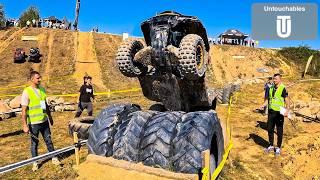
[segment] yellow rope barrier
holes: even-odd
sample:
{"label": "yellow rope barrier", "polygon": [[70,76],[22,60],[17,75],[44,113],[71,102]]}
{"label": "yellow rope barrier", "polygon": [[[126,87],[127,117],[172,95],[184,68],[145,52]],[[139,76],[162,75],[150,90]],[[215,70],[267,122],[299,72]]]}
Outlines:
{"label": "yellow rope barrier", "polygon": [[[229,143],[227,148],[224,153],[221,161],[218,166],[215,170],[211,176],[211,180],[215,180],[218,176],[222,170],[225,164],[230,152],[233,147],[233,143],[231,131],[230,122],[231,109],[232,103],[232,96],[229,101],[228,112],[227,119],[227,123],[226,127],[227,129],[227,133],[229,136]],[[235,102],[237,102],[238,97],[238,93],[236,93],[235,98]]]}
{"label": "yellow rope barrier", "polygon": [[[118,90],[103,92],[94,93],[94,95],[108,95],[108,96],[113,94],[124,93],[132,92],[136,92],[141,90],[141,88],[131,88],[133,89]],[[49,95],[47,96],[52,96],[69,97],[74,97],[80,95],[78,94],[74,94],[76,93],[71,94],[72,93],[68,94],[62,94]],[[7,95],[0,95],[0,99],[2,97],[15,97],[20,95],[22,94],[9,94]]]}

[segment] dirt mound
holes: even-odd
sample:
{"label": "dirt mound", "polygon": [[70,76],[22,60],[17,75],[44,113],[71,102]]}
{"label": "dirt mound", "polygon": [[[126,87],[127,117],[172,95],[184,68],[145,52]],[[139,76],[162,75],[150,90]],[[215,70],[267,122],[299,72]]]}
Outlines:
{"label": "dirt mound", "polygon": [[126,89],[136,87],[140,87],[137,78],[128,78],[122,75],[119,70],[115,61],[115,57],[119,46],[122,41],[122,37],[120,36],[110,35],[95,33],[93,34],[95,45],[95,49],[97,56],[98,60],[100,64],[102,76],[102,80],[108,89],[113,90]]}
{"label": "dirt mound", "polygon": [[278,72],[283,73],[287,75],[291,74],[291,68],[283,61],[281,56],[274,50],[255,48],[241,46],[221,45],[215,45],[211,47],[210,51],[212,68],[213,72],[214,80],[220,83],[234,81],[238,79],[251,79],[253,78],[271,75]]}

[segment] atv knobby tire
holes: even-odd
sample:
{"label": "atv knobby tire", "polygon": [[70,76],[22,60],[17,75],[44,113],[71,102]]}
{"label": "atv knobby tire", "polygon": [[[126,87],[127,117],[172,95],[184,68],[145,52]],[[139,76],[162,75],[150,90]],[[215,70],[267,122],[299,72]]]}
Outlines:
{"label": "atv knobby tire", "polygon": [[88,116],[86,117],[82,117],[76,118],[70,121],[69,122],[68,126],[69,130],[69,135],[73,136],[73,133],[76,132],[77,132],[78,138],[83,139],[88,139],[89,134],[89,130],[92,125],[94,121],[94,117],[92,116]]}
{"label": "atv knobby tire", "polygon": [[205,150],[210,149],[210,167],[211,174],[217,166],[221,161],[224,150],[224,140],[221,126],[215,111],[198,111],[188,113],[182,116],[182,122],[177,124],[177,134],[172,143],[173,147],[173,156],[172,158],[174,171],[178,172],[198,174],[201,170],[202,164],[201,152]]}
{"label": "atv knobby tire", "polygon": [[149,166],[160,167],[164,169],[169,169],[171,166],[170,158],[172,157],[172,141],[176,134],[176,126],[178,122],[180,122],[183,112],[163,112],[155,115],[151,119],[147,124],[144,131],[144,136],[141,143],[141,147],[140,160],[144,164]]}
{"label": "atv knobby tire", "polygon": [[107,156],[113,156],[113,151],[114,135],[116,134],[119,124],[121,124],[121,121],[125,121],[130,117],[130,113],[140,110],[140,106],[129,104],[115,104],[104,109],[100,113],[96,118],[94,122],[89,131],[89,136],[87,144],[89,153],[98,155]]}
{"label": "atv knobby tire", "polygon": [[147,111],[145,112],[141,111],[137,111],[135,112],[130,114],[130,115],[131,116],[126,119],[122,120],[121,124],[119,126],[114,138],[113,153],[113,157],[117,159],[122,159],[124,160],[138,162],[139,158],[139,153],[140,145],[144,130],[144,128],[147,123],[153,115],[155,113],[152,111]]}
{"label": "atv knobby tire", "polygon": [[142,49],[144,48],[143,43],[137,40],[126,40],[128,41],[124,41],[120,46],[117,52],[116,59],[119,69],[123,75],[124,75],[128,77],[136,77],[142,74],[144,70],[142,69],[144,69],[143,65],[135,61],[134,60],[135,54]]}
{"label": "atv knobby tire", "polygon": [[179,67],[181,75],[182,76],[186,78],[191,80],[195,80],[201,77],[203,77],[206,71],[208,62],[208,53],[205,48],[205,44],[203,40],[199,35],[193,34],[189,34],[182,38],[179,49]]}

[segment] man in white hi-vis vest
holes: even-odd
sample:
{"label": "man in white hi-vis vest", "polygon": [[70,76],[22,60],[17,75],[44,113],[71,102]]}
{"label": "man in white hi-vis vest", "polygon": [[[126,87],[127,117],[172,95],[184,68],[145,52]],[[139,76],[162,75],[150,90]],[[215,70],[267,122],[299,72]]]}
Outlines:
{"label": "man in white hi-vis vest", "polygon": [[[274,85],[270,87],[269,92],[269,96],[268,100],[266,100],[263,106],[269,105],[268,106],[268,120],[267,125],[269,141],[269,146],[266,150],[267,153],[272,152],[276,153],[274,154],[276,155],[280,155],[282,142],[283,133],[284,117],[288,116],[289,108],[288,92],[287,91],[284,84],[282,83],[280,74],[275,74],[273,77]],[[278,146],[274,147],[274,131],[275,125],[277,128],[277,145]]]}
{"label": "man in white hi-vis vest", "polygon": [[[40,86],[41,78],[40,74],[36,71],[32,71],[30,74],[30,81],[31,85],[25,88],[22,94],[21,100],[22,110],[22,123],[24,132],[30,134],[31,138],[31,151],[32,157],[38,156],[38,153],[39,133],[41,133],[46,145],[49,152],[54,151],[54,147],[51,138],[51,133],[50,131],[49,120],[51,125],[53,125],[53,120],[50,113],[48,106],[46,102],[46,93],[44,87]],[[56,165],[61,165],[57,157],[52,158],[52,163]],[[36,171],[39,167],[38,163],[34,163],[32,170]]]}

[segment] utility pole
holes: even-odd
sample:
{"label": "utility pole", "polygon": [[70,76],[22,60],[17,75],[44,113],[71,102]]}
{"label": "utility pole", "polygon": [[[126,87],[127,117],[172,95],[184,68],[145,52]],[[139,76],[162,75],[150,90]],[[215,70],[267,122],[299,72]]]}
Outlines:
{"label": "utility pole", "polygon": [[73,23],[74,30],[76,30],[77,32],[78,28],[78,22],[80,7],[80,0],[76,0],[76,4],[75,15],[74,25]]}

